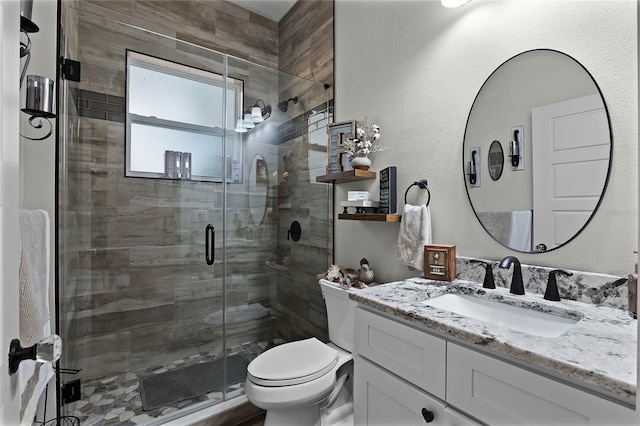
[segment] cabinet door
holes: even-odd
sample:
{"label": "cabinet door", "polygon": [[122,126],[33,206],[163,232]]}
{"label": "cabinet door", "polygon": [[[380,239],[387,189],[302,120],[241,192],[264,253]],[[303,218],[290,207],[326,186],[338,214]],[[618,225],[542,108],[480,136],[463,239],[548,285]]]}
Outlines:
{"label": "cabinet door", "polygon": [[447,346],[447,402],[490,425],[612,425],[619,426],[635,424],[635,411],[575,388],[485,355],[449,342]]}
{"label": "cabinet door", "polygon": [[361,309],[356,309],[355,318],[355,351],[375,363],[443,400],[445,396],[446,344],[445,340],[377,314]]}
{"label": "cabinet door", "polygon": [[460,426],[478,426],[478,423],[447,406],[441,401],[360,357],[356,356],[354,363],[354,425],[400,426],[417,425]]}

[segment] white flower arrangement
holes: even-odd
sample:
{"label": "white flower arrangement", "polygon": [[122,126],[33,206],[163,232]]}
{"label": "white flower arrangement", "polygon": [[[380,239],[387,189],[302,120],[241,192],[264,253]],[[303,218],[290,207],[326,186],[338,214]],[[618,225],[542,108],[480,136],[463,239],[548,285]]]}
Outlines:
{"label": "white flower arrangement", "polygon": [[381,145],[378,141],[380,137],[380,127],[374,123],[370,124],[365,117],[365,120],[361,122],[356,121],[356,137],[352,139],[347,139],[344,143],[348,158],[352,159],[357,156],[367,156],[371,153],[375,153],[385,150],[385,147]]}

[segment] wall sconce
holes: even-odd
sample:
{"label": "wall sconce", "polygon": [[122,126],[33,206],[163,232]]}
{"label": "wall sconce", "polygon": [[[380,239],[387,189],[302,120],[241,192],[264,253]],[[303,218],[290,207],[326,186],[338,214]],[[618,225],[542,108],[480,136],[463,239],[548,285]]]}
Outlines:
{"label": "wall sconce", "polygon": [[250,129],[255,128],[256,124],[252,121],[250,113],[246,113],[242,122],[242,126],[246,129]]}
{"label": "wall sconce", "polygon": [[238,133],[246,133],[247,131],[247,129],[243,127],[243,119],[241,118],[240,117],[237,121],[236,127],[235,127],[234,131]]}
{"label": "wall sconce", "polygon": [[248,112],[244,114],[243,118],[238,119],[236,125],[235,132],[241,133],[245,133],[249,129],[255,128],[258,124],[263,122],[269,118],[271,114],[271,107],[267,105],[259,98],[252,107],[248,109]]}
{"label": "wall sconce", "polygon": [[514,138],[510,141],[509,145],[512,170],[524,170],[524,163],[523,159],[524,153],[524,140],[523,136],[524,126],[515,126],[511,129],[513,137]]}
{"label": "wall sconce", "polygon": [[[250,110],[251,118],[254,123],[260,123],[264,121],[270,117],[271,113],[271,105],[266,105],[264,101],[260,99],[258,99]],[[262,106],[259,105],[262,104]]]}
{"label": "wall sconce", "polygon": [[27,348],[23,348],[20,343],[19,339],[13,339],[10,344],[8,358],[9,374],[11,375],[17,372],[21,362],[25,360],[34,360],[43,363],[52,363],[56,361],[60,358],[62,350],[62,342],[60,337],[54,334]]}
{"label": "wall sconce", "polygon": [[480,166],[480,147],[473,147],[471,150],[471,160],[467,164],[467,173],[469,181],[470,186],[475,187],[480,187],[480,172],[479,174]]}
{"label": "wall sconce", "polygon": [[[43,120],[49,123],[49,131],[44,137],[33,138],[21,135],[27,139],[37,141],[43,140],[52,135],[53,126],[49,118],[55,118],[55,101],[54,80],[45,77],[33,75],[27,75],[26,106],[21,110],[30,116],[28,122],[34,128],[39,129],[43,127]],[[21,32],[26,38],[26,42],[20,42],[20,58],[26,57],[20,77],[20,88],[22,88],[26,72],[30,61],[31,53],[31,42],[29,37],[29,33],[34,33],[39,31],[39,27],[31,21],[33,0],[21,0],[21,21],[20,26]],[[39,119],[37,123],[33,121]]]}

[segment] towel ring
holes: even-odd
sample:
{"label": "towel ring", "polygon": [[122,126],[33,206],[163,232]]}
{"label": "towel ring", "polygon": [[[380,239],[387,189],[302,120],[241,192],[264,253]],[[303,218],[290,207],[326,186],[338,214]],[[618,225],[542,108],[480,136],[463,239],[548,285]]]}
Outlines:
{"label": "towel ring", "polygon": [[426,179],[424,180],[416,181],[409,186],[405,192],[405,197],[404,195],[405,200],[405,204],[407,204],[407,195],[409,191],[413,186],[417,186],[421,189],[425,189],[427,191],[428,197],[426,204],[426,206],[429,206],[430,200],[430,196],[431,198],[430,192],[428,188],[428,184]]}

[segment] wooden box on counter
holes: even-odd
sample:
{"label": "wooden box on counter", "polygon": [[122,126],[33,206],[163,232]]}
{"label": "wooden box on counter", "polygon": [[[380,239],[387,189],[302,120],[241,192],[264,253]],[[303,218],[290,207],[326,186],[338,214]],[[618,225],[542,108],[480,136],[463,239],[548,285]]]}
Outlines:
{"label": "wooden box on counter", "polygon": [[450,282],[454,280],[456,276],[456,256],[455,245],[431,244],[424,246],[424,278]]}

